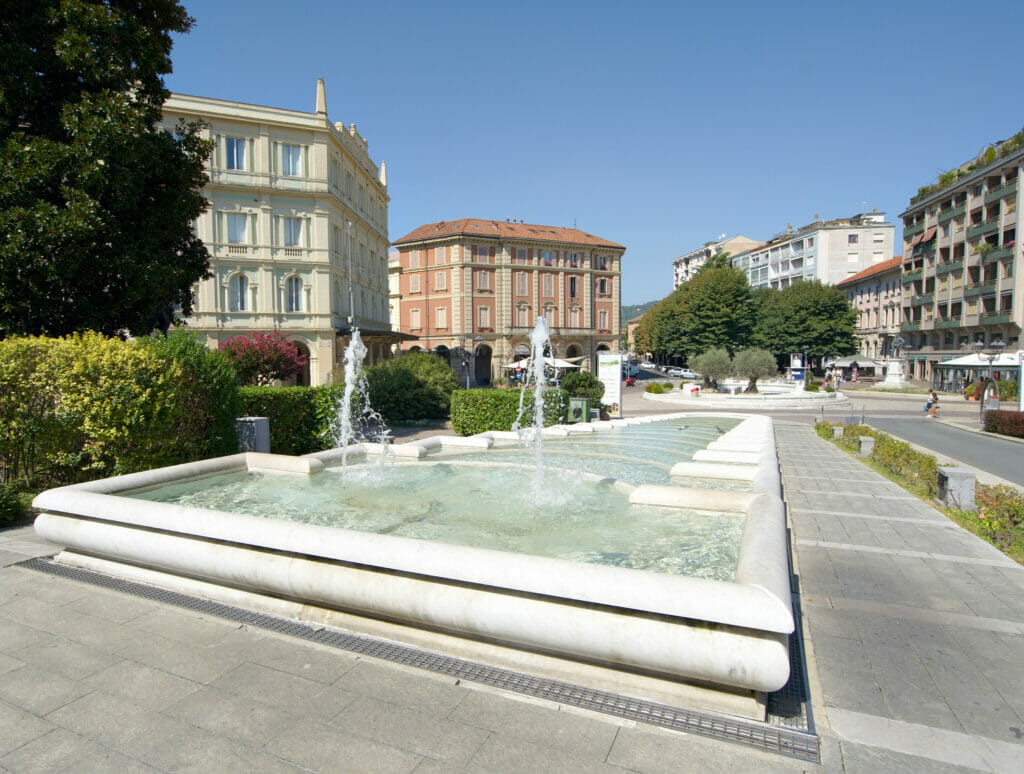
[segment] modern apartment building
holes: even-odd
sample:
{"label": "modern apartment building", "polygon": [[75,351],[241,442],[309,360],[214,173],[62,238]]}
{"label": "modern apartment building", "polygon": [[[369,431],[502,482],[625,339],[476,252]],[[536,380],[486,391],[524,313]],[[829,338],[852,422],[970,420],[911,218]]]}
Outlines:
{"label": "modern apartment building", "polygon": [[447,356],[466,383],[483,385],[507,374],[504,367],[530,352],[529,336],[539,316],[548,318],[554,355],[594,371],[598,351],[619,351],[621,260],[626,247],[576,229],[527,224],[522,222],[464,219],[423,225],[392,243],[399,251],[398,273],[400,331],[420,338],[414,346]]}
{"label": "modern apartment building", "polygon": [[1015,241],[1022,227],[1020,180],[1024,169],[1024,133],[990,148],[966,164],[941,176],[938,184],[922,188],[902,216],[904,222],[902,278],[902,336],[906,341],[913,378],[931,380],[937,363],[964,355],[966,350],[1000,340],[1008,352],[1019,349],[1024,307],[1024,278],[1021,271],[1022,248]]}
{"label": "modern apartment building", "polygon": [[789,225],[785,231],[758,247],[732,256],[732,264],[746,273],[753,288],[773,287],[781,289],[797,281],[818,279],[824,284],[833,285],[869,267],[893,259],[894,225],[885,221],[885,213],[875,211],[823,222],[816,215],[814,222],[795,230]]}
{"label": "modern apartment building", "polygon": [[721,252],[725,252],[734,255],[760,247],[764,243],[738,235],[727,239],[723,238],[717,241],[707,242],[701,247],[680,256],[673,260],[673,290],[693,277],[696,272],[711,256]]}
{"label": "modern apartment building", "polygon": [[901,309],[901,274],[902,256],[897,257],[869,267],[837,283],[836,287],[845,292],[852,307],[857,310],[856,334],[858,339],[858,350],[860,354],[873,359],[887,358],[894,353],[891,340],[900,333]]}
{"label": "modern apartment building", "polygon": [[171,130],[180,119],[204,121],[204,135],[216,143],[209,165],[210,180],[203,192],[211,206],[196,222],[196,232],[210,250],[213,277],[198,284],[193,314],[184,321],[213,347],[232,336],[255,330],[282,329],[309,359],[309,366],[299,383],[323,384],[340,364],[352,325],[358,326],[369,349],[369,362],[388,356],[392,344],[400,338],[390,330],[388,319],[388,197],[384,162],[378,167],[369,157],[368,144],[355,127],[328,121],[324,83],[318,80],[313,113],[173,93],[165,104],[162,125]]}

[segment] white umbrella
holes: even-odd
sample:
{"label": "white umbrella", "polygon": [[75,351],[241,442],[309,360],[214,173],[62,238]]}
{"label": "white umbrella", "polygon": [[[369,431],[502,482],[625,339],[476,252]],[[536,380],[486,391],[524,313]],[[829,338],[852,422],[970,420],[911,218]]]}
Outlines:
{"label": "white umbrella", "polygon": [[[544,365],[558,369],[578,369],[580,366],[562,359],[549,357],[544,357]],[[525,370],[529,367],[529,359],[520,359],[504,366],[507,369],[515,369],[517,368]]]}

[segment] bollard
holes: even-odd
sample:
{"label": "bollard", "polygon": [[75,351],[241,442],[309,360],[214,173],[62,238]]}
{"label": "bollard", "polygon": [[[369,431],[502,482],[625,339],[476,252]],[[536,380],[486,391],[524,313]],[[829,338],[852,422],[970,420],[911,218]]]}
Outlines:
{"label": "bollard", "polygon": [[844,433],[844,427],[833,426],[833,440],[842,440]]}
{"label": "bollard", "polygon": [[975,475],[970,469],[959,467],[937,467],[938,485],[938,500],[947,507],[973,511],[978,509],[975,500]]}
{"label": "bollard", "polygon": [[859,436],[859,442],[858,457],[865,458],[870,456],[873,450],[875,439],[870,436]]}
{"label": "bollard", "polygon": [[270,443],[269,419],[265,417],[241,417],[236,420],[235,426],[239,441],[239,451],[244,452],[253,452],[270,453]]}

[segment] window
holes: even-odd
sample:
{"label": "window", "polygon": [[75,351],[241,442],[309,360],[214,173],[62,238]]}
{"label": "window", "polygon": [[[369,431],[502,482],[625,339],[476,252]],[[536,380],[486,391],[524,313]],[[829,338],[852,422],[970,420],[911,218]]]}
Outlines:
{"label": "window", "polygon": [[410,310],[410,329],[417,330],[421,328],[420,313],[420,308],[414,308]]}
{"label": "window", "polygon": [[581,257],[580,253],[574,252],[570,254],[569,260],[571,268],[579,268],[581,263]]}
{"label": "window", "polygon": [[247,244],[247,226],[249,215],[242,213],[229,213],[227,217],[228,227],[228,242],[232,244]]}
{"label": "window", "polygon": [[490,289],[490,273],[486,271],[481,271],[479,270],[475,272],[477,281],[476,286],[479,291],[486,291]]}
{"label": "window", "polygon": [[597,293],[600,295],[607,295],[609,292],[609,282],[607,278],[599,278],[597,281]]}
{"label": "window", "polygon": [[283,217],[282,221],[283,245],[290,247],[300,246],[302,242],[302,219],[295,217]]}
{"label": "window", "polygon": [[229,281],[229,311],[247,311],[248,281],[243,274],[234,274]]}
{"label": "window", "polygon": [[420,274],[414,274],[409,276],[409,293],[417,293],[421,292],[420,287]]}
{"label": "window", "polygon": [[545,274],[543,281],[543,291],[544,295],[549,297],[554,295],[554,278],[552,274]]}
{"label": "window", "polygon": [[447,278],[446,272],[437,272],[435,276],[435,289],[439,291],[446,291],[446,276]]}
{"label": "window", "polygon": [[814,238],[810,236],[807,240],[807,245],[809,248],[814,246]]}
{"label": "window", "polygon": [[516,248],[516,263],[523,264],[527,263],[527,248]]}
{"label": "window", "polygon": [[569,294],[571,298],[579,298],[579,278],[574,276],[569,278]]}
{"label": "window", "polygon": [[281,173],[285,176],[301,176],[302,172],[301,167],[301,146],[295,145],[285,144],[281,146]]}
{"label": "window", "polygon": [[530,318],[529,307],[525,306],[521,306],[517,308],[517,325],[520,327],[529,327],[530,323]]}
{"label": "window", "polygon": [[574,328],[578,328],[581,326],[580,319],[580,314],[581,310],[577,307],[572,307],[574,308],[570,308],[569,315],[569,327]]}
{"label": "window", "polygon": [[482,306],[478,307],[477,314],[478,328],[490,328],[490,308],[486,306]]}
{"label": "window", "polygon": [[346,187],[345,191],[348,198],[351,199],[353,195],[353,177],[351,173],[346,173]]}
{"label": "window", "polygon": [[448,327],[447,322],[447,307],[439,307],[435,309],[435,327],[438,329],[445,329]]}
{"label": "window", "polygon": [[487,262],[490,255],[489,247],[481,245],[482,246],[473,246],[472,253],[474,260],[481,262]]}
{"label": "window", "polygon": [[851,251],[848,255],[848,263],[854,263],[858,262],[859,258],[859,254]]}
{"label": "window", "polygon": [[553,266],[554,255],[553,251],[547,250],[542,252],[543,266]]}
{"label": "window", "polygon": [[446,247],[439,247],[434,249],[435,257],[435,265],[441,265],[445,263],[445,257]]}
{"label": "window", "polygon": [[883,242],[884,244],[885,238],[883,233],[873,233],[872,238],[874,243],[878,244]]}
{"label": "window", "polygon": [[528,279],[526,271],[516,273],[516,295],[527,295],[528,291]]}
{"label": "window", "polygon": [[409,268],[414,269],[419,267],[419,254],[417,250],[409,251]]}
{"label": "window", "polygon": [[237,138],[229,137],[225,139],[225,164],[227,169],[232,170],[246,170],[246,140],[243,138]]}
{"label": "window", "polygon": [[859,234],[848,234],[848,244],[857,244],[859,240]]}
{"label": "window", "polygon": [[600,310],[598,313],[598,326],[599,330],[609,330],[608,317],[608,310]]}
{"label": "window", "polygon": [[608,256],[600,256],[597,260],[599,270],[608,270]]}
{"label": "window", "polygon": [[302,303],[303,283],[301,278],[293,276],[288,278],[285,285],[285,312],[298,312],[302,310]]}

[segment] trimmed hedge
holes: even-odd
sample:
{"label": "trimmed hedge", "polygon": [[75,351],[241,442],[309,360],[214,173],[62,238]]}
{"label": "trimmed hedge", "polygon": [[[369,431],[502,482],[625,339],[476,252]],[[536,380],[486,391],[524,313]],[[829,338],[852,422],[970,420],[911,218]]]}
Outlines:
{"label": "trimmed hedge", "polygon": [[[521,390],[470,389],[453,391],[451,398],[451,420],[453,429],[461,435],[466,436],[494,430],[510,431],[518,415]],[[564,422],[567,416],[568,394],[562,390],[546,390],[543,395],[544,405],[544,425],[549,426]],[[523,425],[533,424],[534,390],[526,390],[523,399]]]}
{"label": "trimmed hedge", "polygon": [[312,387],[287,387],[247,386],[240,389],[244,415],[268,417],[270,426],[270,452],[277,454],[299,455],[332,447],[337,404],[344,391],[343,385]]}
{"label": "trimmed hedge", "polygon": [[[880,464],[888,471],[920,486],[930,496],[935,496],[938,491],[937,462],[935,457],[917,451],[908,443],[896,439],[884,433],[862,425],[844,425],[840,446],[849,451],[857,451],[860,436],[868,436],[876,439],[870,458]],[[815,425],[816,430],[821,437],[831,441],[833,424],[820,422]]]}
{"label": "trimmed hedge", "polygon": [[1024,438],[1024,413],[1006,410],[989,410],[984,412],[984,429],[989,432],[1015,437]]}
{"label": "trimmed hedge", "polygon": [[451,393],[458,387],[458,377],[445,360],[437,356],[421,352],[413,352],[375,364],[365,371],[371,406],[389,422],[439,418],[446,418],[449,414]]}
{"label": "trimmed hedge", "polygon": [[645,386],[645,392],[653,394],[661,394],[667,391],[661,383],[653,382],[655,383],[650,383]]}

